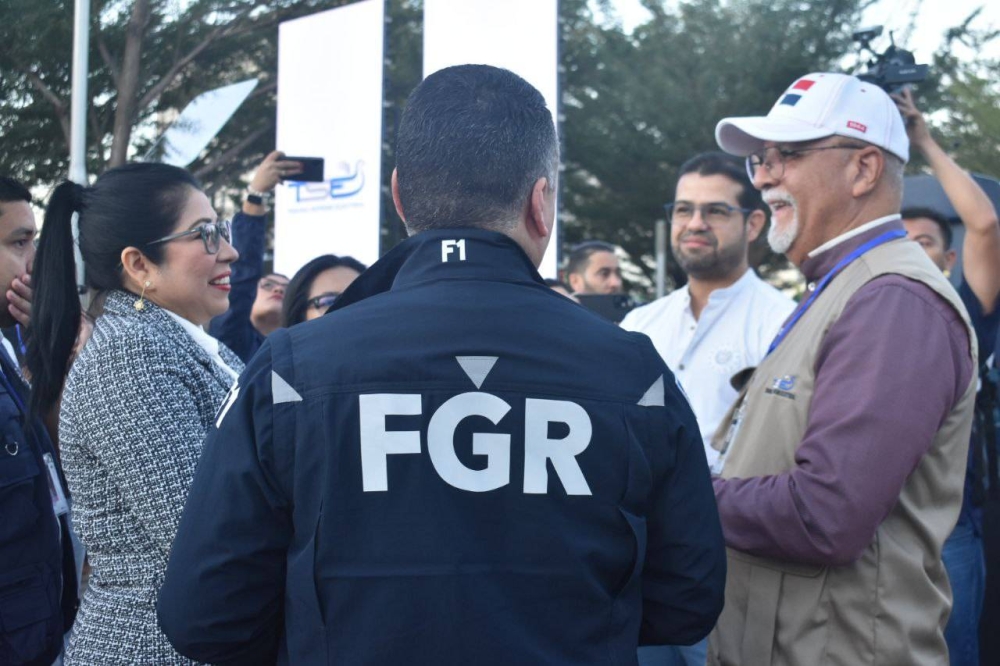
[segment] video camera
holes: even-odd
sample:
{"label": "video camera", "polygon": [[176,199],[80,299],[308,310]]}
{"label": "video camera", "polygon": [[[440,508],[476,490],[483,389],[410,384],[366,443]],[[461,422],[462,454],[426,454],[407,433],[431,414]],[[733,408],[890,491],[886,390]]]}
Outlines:
{"label": "video camera", "polygon": [[875,84],[890,94],[900,92],[907,84],[920,82],[928,78],[929,66],[925,64],[916,64],[913,53],[896,46],[890,31],[890,45],[880,54],[873,50],[869,42],[882,34],[884,26],[874,26],[856,31],[852,35],[852,40],[860,43],[860,49],[868,51],[874,57],[867,63],[867,72],[858,75],[859,79]]}

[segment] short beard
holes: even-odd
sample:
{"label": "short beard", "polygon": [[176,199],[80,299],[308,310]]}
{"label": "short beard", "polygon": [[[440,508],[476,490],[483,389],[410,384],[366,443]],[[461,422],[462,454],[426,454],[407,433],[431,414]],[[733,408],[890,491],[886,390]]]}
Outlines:
{"label": "short beard", "polygon": [[740,241],[726,246],[715,245],[712,253],[700,256],[687,256],[678,245],[673,248],[674,254],[680,266],[687,276],[702,280],[718,280],[730,276],[743,260],[746,252],[746,234],[744,228],[744,233]]}
{"label": "short beard", "polygon": [[791,220],[784,229],[779,230],[772,216],[772,220],[769,229],[767,239],[770,247],[774,253],[781,254],[785,254],[797,238],[799,231],[799,225],[797,207],[796,202],[790,196],[786,195],[781,199],[792,207],[793,214]]}

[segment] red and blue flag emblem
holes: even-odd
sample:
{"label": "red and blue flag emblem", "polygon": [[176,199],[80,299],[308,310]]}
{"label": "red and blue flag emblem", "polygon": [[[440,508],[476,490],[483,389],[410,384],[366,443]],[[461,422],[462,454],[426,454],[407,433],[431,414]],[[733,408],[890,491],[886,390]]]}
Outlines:
{"label": "red and blue flag emblem", "polygon": [[[788,93],[780,100],[779,104],[784,105],[795,106],[802,97],[802,94]],[[801,79],[792,86],[790,90],[801,90],[803,93],[809,90],[815,83],[815,81],[807,79]]]}

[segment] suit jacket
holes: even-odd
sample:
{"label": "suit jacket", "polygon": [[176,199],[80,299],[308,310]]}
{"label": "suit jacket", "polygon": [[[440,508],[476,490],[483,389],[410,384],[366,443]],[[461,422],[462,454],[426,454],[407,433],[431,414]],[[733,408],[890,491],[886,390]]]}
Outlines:
{"label": "suit jacket", "polygon": [[64,633],[72,626],[77,606],[77,583],[68,516],[57,517],[53,509],[45,456],[50,455],[64,489],[66,484],[59,468],[59,459],[45,429],[39,420],[29,418],[26,413],[28,390],[4,351],[0,349],[0,439],[0,589],[0,664],[49,666],[61,651]]}
{"label": "suit jacket", "polygon": [[[74,364],[67,381],[60,419],[60,438],[66,475],[74,496],[74,521],[94,567],[67,653],[66,664],[183,664],[189,662],[175,653],[157,627],[154,604],[162,582],[171,545],[207,431],[233,380],[166,311],[149,302],[143,311],[134,310],[135,296],[119,290],[108,294],[103,315],[98,320],[92,337]],[[219,345],[223,360],[238,373],[243,364],[229,349]]]}

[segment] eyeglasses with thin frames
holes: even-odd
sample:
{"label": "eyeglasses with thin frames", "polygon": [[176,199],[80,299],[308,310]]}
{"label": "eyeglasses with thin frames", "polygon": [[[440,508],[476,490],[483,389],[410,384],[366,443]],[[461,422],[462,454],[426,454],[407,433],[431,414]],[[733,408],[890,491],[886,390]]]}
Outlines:
{"label": "eyeglasses with thin frames", "polygon": [[784,175],[786,160],[796,157],[802,153],[835,149],[858,150],[865,148],[866,146],[847,144],[832,145],[791,149],[772,146],[746,156],[746,169],[749,177],[753,182],[759,169],[763,167],[772,178],[779,179]]}
{"label": "eyeglasses with thin frames", "polygon": [[324,310],[332,306],[340,295],[339,293],[328,292],[317,296],[307,300],[307,304],[312,308]]}
{"label": "eyeglasses with thin frames", "polygon": [[152,241],[148,245],[163,243],[194,235],[200,235],[207,253],[212,254],[218,253],[223,238],[226,242],[231,242],[231,222],[227,220],[219,220],[213,223],[206,223],[189,230],[177,233]]}
{"label": "eyeglasses with thin frames", "polygon": [[277,289],[287,290],[289,282],[279,282],[269,279],[264,279],[259,284],[260,288],[267,292],[273,292]]}
{"label": "eyeglasses with thin frames", "polygon": [[731,206],[723,202],[714,202],[697,205],[687,202],[675,202],[664,205],[669,220],[672,225],[686,225],[692,220],[696,212],[700,214],[702,221],[710,227],[718,227],[728,222],[731,218],[734,212],[739,212],[745,215],[750,213],[752,209]]}

